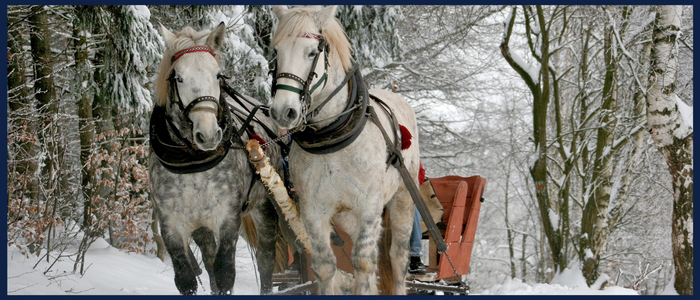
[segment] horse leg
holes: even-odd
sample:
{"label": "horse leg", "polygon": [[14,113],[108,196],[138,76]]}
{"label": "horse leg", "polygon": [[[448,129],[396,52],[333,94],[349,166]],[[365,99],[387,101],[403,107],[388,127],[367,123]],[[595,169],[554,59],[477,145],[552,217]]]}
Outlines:
{"label": "horse leg", "polygon": [[391,246],[389,252],[394,282],[393,283],[393,293],[397,295],[402,295],[406,294],[405,279],[407,273],[409,260],[409,245],[410,235],[412,231],[415,211],[415,206],[407,189],[401,187],[389,203],[388,207],[390,215],[392,235],[391,238]]}
{"label": "horse leg", "polygon": [[202,254],[202,259],[203,261],[210,280],[210,287],[212,291],[212,294],[218,294],[218,290],[216,284],[216,278],[213,272],[214,268],[214,262],[216,254],[217,248],[216,242],[213,231],[208,228],[204,227],[200,227],[193,232],[192,236],[195,242],[199,247]]}
{"label": "horse leg", "polygon": [[276,262],[276,244],[278,236],[277,232],[278,226],[278,218],[275,209],[270,201],[276,201],[272,199],[265,199],[259,208],[260,209],[252,210],[251,215],[255,223],[258,241],[258,248],[256,252],[256,259],[261,282],[260,289],[260,294],[269,294],[272,290],[272,276]]}
{"label": "horse leg", "polygon": [[[311,259],[311,267],[319,284],[319,294],[328,295],[341,294],[340,287],[335,284],[336,278],[335,276],[337,271],[336,262],[336,258],[332,250],[330,243],[330,236],[331,228],[329,216],[307,215],[303,215],[304,224],[310,239],[311,245],[310,253]],[[314,209],[302,209],[301,212],[308,211],[314,211]]]}
{"label": "horse leg", "polygon": [[172,234],[169,227],[166,222],[161,222],[161,236],[171,258],[175,275],[175,283],[179,292],[184,295],[192,295],[196,294],[197,288],[197,283],[196,278],[197,274],[191,263],[192,259],[191,251],[186,242],[187,238],[184,238],[177,234]]}
{"label": "horse leg", "polygon": [[218,288],[217,293],[220,294],[232,294],[235,277],[235,251],[239,235],[238,231],[241,224],[241,220],[240,216],[235,216],[225,222],[220,229],[219,239],[220,241],[219,246],[214,263],[214,276],[216,279],[216,284]]}
{"label": "horse leg", "polygon": [[352,259],[352,263],[355,273],[355,284],[353,288],[353,294],[358,295],[373,295],[377,294],[377,289],[376,276],[378,251],[377,244],[381,231],[381,210],[379,213],[375,212],[367,212],[361,216],[357,238],[353,242]]}

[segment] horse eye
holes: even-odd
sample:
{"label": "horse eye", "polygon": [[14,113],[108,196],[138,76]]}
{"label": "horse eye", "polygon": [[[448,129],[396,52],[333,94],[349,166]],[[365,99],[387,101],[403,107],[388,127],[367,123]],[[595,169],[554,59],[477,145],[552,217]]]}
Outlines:
{"label": "horse eye", "polygon": [[310,52],[308,56],[310,57],[308,58],[314,58],[318,53],[317,51],[314,51]]}
{"label": "horse eye", "polygon": [[182,83],[183,81],[183,80],[179,75],[175,75],[174,78],[176,81]]}

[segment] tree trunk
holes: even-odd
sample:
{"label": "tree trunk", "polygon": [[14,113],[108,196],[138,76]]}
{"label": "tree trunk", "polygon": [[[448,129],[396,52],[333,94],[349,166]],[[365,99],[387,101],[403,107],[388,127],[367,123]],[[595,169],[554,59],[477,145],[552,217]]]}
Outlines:
{"label": "tree trunk", "polygon": [[[50,204],[56,204],[57,196],[60,192],[61,175],[59,160],[61,152],[57,135],[58,130],[55,118],[58,112],[58,100],[56,96],[53,75],[53,65],[51,53],[50,35],[48,23],[48,14],[43,5],[33,6],[29,17],[30,31],[30,40],[34,71],[35,81],[34,87],[36,94],[38,113],[39,118],[43,121],[38,132],[39,143],[45,145],[45,156],[42,174],[45,179],[43,183],[43,194],[39,195],[44,202],[43,218],[52,218],[49,214],[53,215],[55,211],[55,206],[52,210]],[[32,252],[41,250],[39,245],[32,243],[29,247]],[[54,223],[50,221],[45,224],[42,231],[50,230]],[[51,237],[49,232],[46,237]]]}
{"label": "tree trunk", "polygon": [[22,133],[20,134],[27,139],[21,139],[18,143],[22,153],[15,157],[17,161],[16,166],[17,173],[27,176],[27,180],[24,193],[29,199],[36,199],[38,194],[38,182],[36,177],[36,173],[38,166],[35,159],[36,153],[35,142],[30,139],[30,137],[36,137],[36,120],[26,85],[26,78],[25,74],[27,57],[22,47],[26,44],[21,21],[21,16],[14,14],[8,14],[8,24],[15,24],[14,28],[8,28],[8,39],[7,43],[8,49],[7,77],[8,101],[10,111],[18,114],[13,116],[8,115],[8,121],[12,122],[12,129]]}
{"label": "tree trunk", "polygon": [[[598,270],[600,259],[600,255],[604,250],[609,231],[608,222],[608,208],[610,204],[613,179],[613,166],[612,162],[614,137],[613,132],[617,121],[615,115],[617,103],[617,59],[614,55],[615,51],[613,25],[614,20],[609,20],[605,27],[604,34],[604,60],[606,69],[602,97],[602,103],[598,129],[592,181],[594,185],[594,198],[586,203],[583,212],[581,227],[582,233],[579,251],[580,258],[583,263],[582,272],[589,286],[594,283],[598,276]],[[613,7],[607,6],[606,10],[610,11]]]}
{"label": "tree trunk", "polygon": [[[505,197],[505,207],[504,212],[506,230],[508,243],[511,278],[516,278],[516,271],[514,253],[514,240],[513,233],[511,228],[511,224],[509,222],[508,216],[509,216],[508,212],[509,182],[510,176],[510,172],[504,175],[506,176]],[[509,168],[506,170],[510,171],[510,160],[509,163]]]}
{"label": "tree trunk", "polygon": [[[542,80],[538,82],[538,78],[532,78],[528,72],[513,59],[508,45],[516,15],[516,8],[513,7],[511,18],[507,23],[504,34],[504,39],[500,46],[502,55],[513,69],[518,73],[525,82],[533,95],[533,134],[537,158],[529,170],[534,183],[537,201],[544,232],[547,238],[551,252],[551,257],[556,271],[560,271],[562,266],[566,266],[566,257],[562,255],[563,244],[559,223],[560,212],[554,203],[550,200],[548,188],[547,159],[547,108],[550,94],[549,85],[549,48],[546,24],[541,6],[537,6],[537,16],[539,20],[540,32],[542,36],[540,76]],[[526,25],[530,26],[527,20],[526,14]]]}
{"label": "tree trunk", "polygon": [[[622,211],[622,206],[628,199],[628,193],[632,185],[634,172],[639,166],[642,160],[642,155],[645,151],[644,140],[645,142],[644,130],[635,130],[631,137],[632,147],[631,152],[628,158],[628,162],[625,166],[615,207],[611,209],[610,217],[608,227],[614,232],[614,227],[621,215]],[[634,106],[633,111],[633,116],[636,120],[636,124],[641,128],[646,120],[646,104],[644,86],[639,86],[640,82],[636,81],[636,91],[634,94],[633,99]],[[641,65],[639,69],[639,74],[647,74],[649,70],[649,66],[651,43],[647,42],[643,47],[640,61]]]}
{"label": "tree trunk", "polygon": [[[56,157],[58,154],[58,146],[51,132],[51,126],[55,126],[54,121],[54,117],[58,110],[58,101],[55,96],[55,92],[50,44],[50,37],[48,25],[48,15],[44,6],[32,6],[32,13],[29,18],[30,30],[30,38],[35,80],[36,99],[38,100],[38,104],[39,114],[43,120],[39,133],[40,142],[47,145],[47,157],[45,161],[45,166],[42,172],[48,179],[48,184],[53,184],[53,181],[57,181],[58,170],[57,169]],[[53,194],[53,188],[48,187],[47,194]]]}
{"label": "tree trunk", "polygon": [[682,10],[682,6],[659,6],[657,10],[655,27],[653,35],[649,78],[650,86],[647,95],[647,117],[649,131],[656,146],[666,160],[673,183],[672,247],[675,271],[675,281],[674,286],[677,292],[682,295],[693,295],[693,289],[693,135],[692,130],[684,121],[681,115],[676,101],[680,101],[675,94],[678,46],[676,42],[680,31]]}
{"label": "tree trunk", "polygon": [[76,11],[77,15],[73,25],[73,33],[75,52],[75,73],[74,84],[79,87],[75,93],[75,97],[77,101],[79,120],[80,153],[81,173],[81,186],[83,197],[83,229],[89,232],[90,223],[91,217],[90,216],[92,197],[95,187],[93,175],[94,166],[90,166],[89,160],[95,133],[95,126],[93,121],[92,106],[92,95],[91,91],[92,81],[90,74],[91,67],[90,67],[87,36],[84,23],[80,18],[80,12]]}

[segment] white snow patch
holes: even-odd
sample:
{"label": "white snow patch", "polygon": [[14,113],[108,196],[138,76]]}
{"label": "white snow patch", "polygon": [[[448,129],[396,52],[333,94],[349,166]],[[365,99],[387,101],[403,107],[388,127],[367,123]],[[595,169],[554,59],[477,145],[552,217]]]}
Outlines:
{"label": "white snow patch", "polygon": [[551,223],[554,228],[554,230],[558,230],[559,228],[559,215],[550,208],[548,211],[548,215]]}
{"label": "white snow patch", "polygon": [[615,286],[606,288],[605,290],[596,290],[589,288],[584,284],[583,286],[572,287],[556,283],[548,284],[542,284],[536,283],[531,285],[523,282],[518,278],[511,279],[507,278],[503,284],[497,285],[479,294],[469,294],[472,295],[639,295],[636,291],[633,290]]}
{"label": "white snow patch", "polygon": [[689,106],[683,102],[675,93],[671,96],[676,103],[679,111],[682,117],[685,124],[692,129],[693,127],[693,107]]}
{"label": "white snow patch", "polygon": [[678,293],[675,289],[674,285],[675,281],[675,276],[672,276],[665,288],[664,291],[659,295],[678,295]]}
{"label": "white snow patch", "polygon": [[601,274],[597,280],[591,285],[591,289],[598,290],[600,290],[601,285],[610,279],[610,277],[606,274]]}
{"label": "white snow patch", "polygon": [[[39,259],[33,256],[28,258],[22,255],[16,246],[7,246],[7,295],[178,295],[179,293],[174,283],[174,273],[170,258],[166,254],[165,263],[153,255],[127,253],[112,247],[102,238],[92,244],[85,257],[87,271],[84,276],[72,273],[74,261],[69,258],[61,258],[46,274],[42,273],[51,265],[44,259],[33,269]],[[259,295],[258,277],[256,268],[246,242],[240,237],[236,248],[236,281],[234,285],[234,295]],[[203,274],[199,276],[203,286],[199,287],[197,294],[207,294],[211,292],[207,274],[202,264]],[[52,253],[51,264],[59,253]],[[76,250],[69,250],[62,254],[74,253]]]}
{"label": "white snow patch", "polygon": [[550,284],[557,284],[571,288],[575,288],[588,287],[584,276],[583,275],[581,270],[577,268],[566,268],[559,273],[555,275]]}
{"label": "white snow patch", "polygon": [[139,18],[143,20],[149,20],[151,15],[150,11],[146,5],[134,5],[129,7],[129,8],[132,12],[135,18]]}
{"label": "white snow patch", "polygon": [[584,250],[585,254],[585,259],[591,259],[595,257],[595,256],[591,250],[591,249],[588,248]]}
{"label": "white snow patch", "polygon": [[513,52],[509,50],[509,52],[514,62],[518,65],[524,70],[526,71],[536,85],[539,81],[539,77],[540,65],[531,66],[524,61],[520,56]]}

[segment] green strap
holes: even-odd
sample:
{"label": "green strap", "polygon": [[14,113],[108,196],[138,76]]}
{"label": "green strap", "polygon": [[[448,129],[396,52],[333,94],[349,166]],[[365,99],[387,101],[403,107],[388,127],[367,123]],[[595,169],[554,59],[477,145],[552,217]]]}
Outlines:
{"label": "green strap", "polygon": [[277,84],[277,89],[281,89],[290,91],[301,95],[302,94],[302,90],[300,89],[289,85]]}
{"label": "green strap", "polygon": [[310,94],[311,94],[319,87],[322,82],[323,84],[323,88],[325,88],[327,81],[327,75],[325,72],[322,77],[320,79],[312,88],[309,93]]}
{"label": "green strap", "polygon": [[[277,89],[281,89],[290,91],[301,95],[303,91],[301,89],[288,85],[281,84],[277,84]],[[323,85],[324,89],[327,82],[327,74],[324,73],[324,74],[320,79],[312,88],[309,93],[313,93],[323,82]]]}

